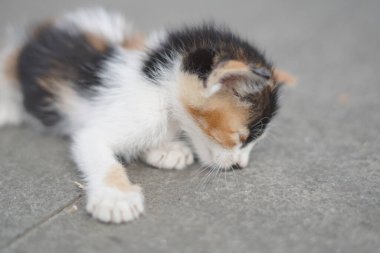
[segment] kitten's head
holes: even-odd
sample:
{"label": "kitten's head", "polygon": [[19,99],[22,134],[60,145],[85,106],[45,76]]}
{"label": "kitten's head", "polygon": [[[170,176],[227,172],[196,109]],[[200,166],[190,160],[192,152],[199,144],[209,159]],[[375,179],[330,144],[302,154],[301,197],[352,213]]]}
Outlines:
{"label": "kitten's head", "polygon": [[185,112],[184,129],[187,133],[201,162],[207,165],[218,166],[224,168],[237,168],[247,166],[250,152],[255,143],[263,134],[278,108],[277,100],[280,83],[276,76],[272,67],[261,57],[247,57],[244,51],[233,54],[229,54],[222,50],[207,48],[200,48],[189,53],[183,58],[180,79],[180,99]]}

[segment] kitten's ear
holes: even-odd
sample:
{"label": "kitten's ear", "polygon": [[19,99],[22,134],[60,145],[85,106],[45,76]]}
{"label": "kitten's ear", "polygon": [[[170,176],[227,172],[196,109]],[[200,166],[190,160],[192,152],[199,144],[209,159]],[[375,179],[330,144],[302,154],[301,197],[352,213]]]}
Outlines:
{"label": "kitten's ear", "polygon": [[270,76],[270,71],[263,68],[257,68],[256,71],[249,66],[243,62],[238,61],[234,60],[230,60],[219,64],[213,71],[210,75],[205,85],[206,90],[205,95],[208,97],[216,93],[222,89],[229,89],[238,90],[241,85],[249,82],[253,82],[257,79],[267,79],[266,76]]}
{"label": "kitten's ear", "polygon": [[297,78],[291,74],[287,72],[280,69],[275,68],[273,71],[273,74],[275,82],[281,84],[292,85],[296,85],[297,83]]}
{"label": "kitten's ear", "polygon": [[184,57],[183,62],[183,67],[185,71],[198,75],[199,79],[205,80],[211,71],[213,67],[214,62],[215,52],[213,49],[205,48],[201,48],[189,53],[189,54]]}

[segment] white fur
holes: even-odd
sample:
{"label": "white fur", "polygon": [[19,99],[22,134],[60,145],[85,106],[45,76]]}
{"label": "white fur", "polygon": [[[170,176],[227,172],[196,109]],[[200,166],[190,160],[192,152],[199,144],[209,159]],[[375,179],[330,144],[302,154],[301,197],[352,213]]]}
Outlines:
{"label": "white fur", "polygon": [[132,24],[126,21],[123,15],[117,12],[108,11],[100,7],[93,8],[87,9],[82,9],[72,12],[67,13],[60,18],[55,23],[56,27],[73,32],[88,32],[100,36],[106,40],[112,43],[117,44],[121,43],[127,37],[132,34],[133,28]]}
{"label": "white fur", "polygon": [[99,187],[92,190],[90,194],[87,195],[87,201],[86,210],[95,218],[100,220],[104,222],[108,222],[119,223],[130,221],[139,217],[144,210],[144,206],[143,204],[144,198],[139,187],[137,191],[124,192],[108,187]]}
{"label": "white fur", "polygon": [[[121,221],[127,221],[132,218],[136,218],[143,210],[143,195],[139,192],[122,193],[104,184],[104,179],[110,168],[119,163],[115,157],[114,153],[122,153],[127,160],[134,158],[143,150],[160,145],[167,138],[168,119],[167,102],[165,98],[165,91],[157,87],[153,87],[139,75],[141,53],[135,52],[127,52],[120,50],[118,58],[108,63],[108,67],[104,74],[107,87],[102,90],[101,95],[93,102],[92,109],[88,112],[86,123],[79,132],[74,133],[73,156],[79,167],[85,176],[87,181],[88,210],[94,217],[106,222],[110,212],[119,212],[126,218]],[[118,218],[113,218],[108,221],[119,222]],[[131,207],[136,205],[138,208]]]}
{"label": "white fur", "polygon": [[147,163],[155,167],[163,169],[176,169],[180,170],[193,163],[194,161],[193,155],[191,150],[185,143],[181,142],[168,142],[170,143],[165,143],[159,147],[155,148],[149,149],[142,154],[141,158]]}

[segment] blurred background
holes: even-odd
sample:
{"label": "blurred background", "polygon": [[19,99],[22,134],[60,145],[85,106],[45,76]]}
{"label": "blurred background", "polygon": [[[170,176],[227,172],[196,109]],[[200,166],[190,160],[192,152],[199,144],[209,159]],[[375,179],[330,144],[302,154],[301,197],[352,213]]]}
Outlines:
{"label": "blurred background", "polygon": [[264,50],[275,65],[296,75],[299,85],[284,87],[281,98],[282,107],[269,136],[253,150],[249,169],[218,177],[201,190],[198,186],[205,174],[199,173],[199,166],[195,165],[187,171],[169,172],[153,170],[142,164],[133,165],[130,169],[132,180],[142,185],[145,190],[147,210],[145,217],[126,225],[112,226],[101,224],[91,219],[85,214],[83,193],[76,183],[81,181],[73,163],[69,160],[68,141],[43,135],[23,127],[0,129],[0,252],[248,252],[380,252],[380,83],[378,75],[380,68],[380,1],[335,0],[311,1],[294,0],[186,1],[167,0],[159,1],[106,0],[102,1],[72,0],[57,1],[35,0],[0,0],[0,27],[26,24],[78,8],[99,5],[122,12],[142,32],[211,20],[225,24]]}

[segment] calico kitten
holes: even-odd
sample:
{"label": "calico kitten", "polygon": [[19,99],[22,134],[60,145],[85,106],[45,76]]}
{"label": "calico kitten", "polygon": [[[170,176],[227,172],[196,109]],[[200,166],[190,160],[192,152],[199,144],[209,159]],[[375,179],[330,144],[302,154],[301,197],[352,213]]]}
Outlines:
{"label": "calico kitten", "polygon": [[[202,164],[227,170],[247,167],[250,151],[265,130],[278,109],[277,98],[283,75],[278,74],[260,51],[228,30],[211,24],[153,34],[144,41],[136,34],[120,14],[108,12],[101,9],[75,11],[34,26],[22,39],[10,41],[2,51],[0,65],[0,125],[21,123],[30,120],[50,131],[70,136],[72,140],[72,152],[73,158],[86,180],[87,210],[93,217],[105,222],[119,223],[136,219],[144,210],[142,190],[139,186],[130,182],[124,168],[116,156],[121,154],[128,162],[137,157],[155,167],[165,169],[183,169],[194,162],[193,150]],[[178,135],[184,132],[191,143],[179,140]]]}

